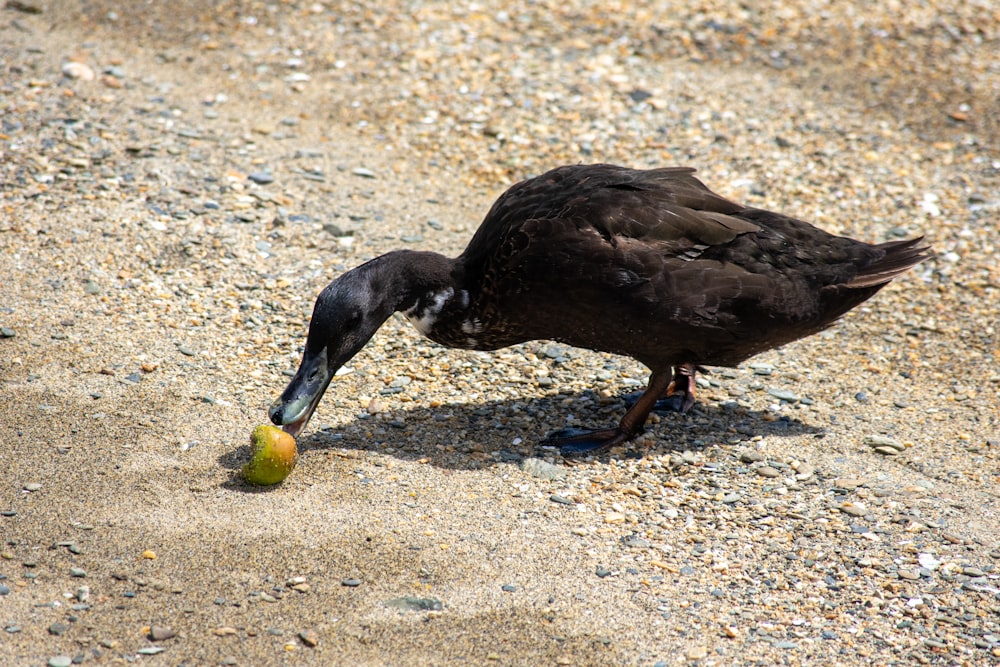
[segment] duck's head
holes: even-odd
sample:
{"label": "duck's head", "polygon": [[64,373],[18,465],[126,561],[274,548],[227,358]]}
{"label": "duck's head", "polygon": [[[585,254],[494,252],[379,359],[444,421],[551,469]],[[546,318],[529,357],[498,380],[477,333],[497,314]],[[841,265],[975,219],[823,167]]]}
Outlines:
{"label": "duck's head", "polygon": [[270,406],[269,416],[272,421],[294,437],[302,432],[338,369],[358,353],[395,309],[393,301],[372,274],[371,266],[364,265],[342,275],[327,286],[317,298],[310,323],[308,336],[300,366],[291,381],[277,400]]}

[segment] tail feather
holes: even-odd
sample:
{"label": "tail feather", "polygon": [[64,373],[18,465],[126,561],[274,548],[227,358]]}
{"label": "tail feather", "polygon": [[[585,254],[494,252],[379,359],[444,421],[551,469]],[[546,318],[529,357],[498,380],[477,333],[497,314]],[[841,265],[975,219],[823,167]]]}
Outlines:
{"label": "tail feather", "polygon": [[863,269],[849,282],[845,286],[849,288],[866,288],[882,286],[904,273],[918,264],[933,256],[930,246],[921,244],[924,237],[921,236],[913,239],[883,243],[876,246],[884,251],[884,256]]}

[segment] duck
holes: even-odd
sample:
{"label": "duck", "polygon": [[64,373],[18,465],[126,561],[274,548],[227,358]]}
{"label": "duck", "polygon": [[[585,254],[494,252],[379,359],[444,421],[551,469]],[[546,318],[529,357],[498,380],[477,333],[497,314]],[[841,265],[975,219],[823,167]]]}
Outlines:
{"label": "duck", "polygon": [[397,250],[378,256],[336,277],[317,296],[299,368],[269,411],[270,420],[295,437],[302,432],[338,370],[355,356],[390,316],[401,312],[424,337],[450,348],[489,351],[533,340],[549,340],[576,347],[631,357],[650,369],[648,384],[615,426],[559,430],[540,441],[568,458],[598,452],[626,443],[640,433],[653,407],[688,412],[696,403],[696,374],[710,367],[734,367],[755,355],[821,331],[932,254],[922,237],[873,244],[829,233],[805,221],[768,210],[742,205],[711,191],[688,167],[637,169],[608,164],[564,165],[513,185],[495,201],[463,252],[455,259],[429,251]]}

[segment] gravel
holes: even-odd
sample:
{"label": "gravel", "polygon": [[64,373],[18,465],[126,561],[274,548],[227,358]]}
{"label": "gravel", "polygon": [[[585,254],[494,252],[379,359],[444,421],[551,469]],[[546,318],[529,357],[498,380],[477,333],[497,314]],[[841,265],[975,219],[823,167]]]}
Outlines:
{"label": "gravel", "polygon": [[[483,664],[990,664],[1000,659],[1000,521],[996,497],[1000,425],[998,215],[1000,211],[1000,17],[973,3],[935,1],[907,7],[796,2],[769,13],[729,0],[694,3],[481,3],[477,6],[328,3],[149,3],[138,13],[110,1],[9,3],[0,19],[0,379],[0,464],[0,569],[5,655],[18,664],[157,661],[173,664],[273,664],[305,652],[318,663]],[[699,403],[690,415],[654,414],[641,438],[606,455],[570,463],[534,445],[551,429],[611,423],[647,373],[631,360],[540,341],[490,353],[443,350],[393,318],[332,385],[300,447],[296,472],[278,488],[250,489],[238,480],[250,433],[297,365],[314,297],[337,273],[398,246],[458,254],[497,195],[513,182],[559,164],[598,161],[642,166],[688,164],[718,192],[873,242],[924,234],[938,254],[820,335],[699,378]]]}

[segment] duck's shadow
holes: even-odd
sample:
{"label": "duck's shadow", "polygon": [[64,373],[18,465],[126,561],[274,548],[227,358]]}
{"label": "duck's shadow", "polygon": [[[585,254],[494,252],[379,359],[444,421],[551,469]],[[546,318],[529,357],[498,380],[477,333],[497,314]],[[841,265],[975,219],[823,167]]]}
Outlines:
{"label": "duck's shadow", "polygon": [[[516,398],[474,403],[451,403],[429,408],[418,404],[374,415],[362,412],[342,426],[308,431],[296,441],[300,453],[341,449],[387,453],[402,460],[419,460],[443,468],[472,470],[503,463],[517,463],[529,456],[557,455],[559,450],[538,446],[549,432],[566,426],[572,414],[582,425],[594,427],[614,425],[628,408],[622,398],[602,402],[593,392],[537,398]],[[653,440],[640,436],[623,448],[596,454],[595,459],[636,458],[652,454],[697,450],[716,445],[727,446],[756,437],[825,436],[824,429],[787,416],[776,416],[773,412],[711,402],[698,404],[689,413],[661,412],[658,424],[647,423],[646,432]],[[244,445],[221,456],[218,462],[235,473],[229,484],[245,487],[238,479],[238,470],[249,458],[249,446]]]}

